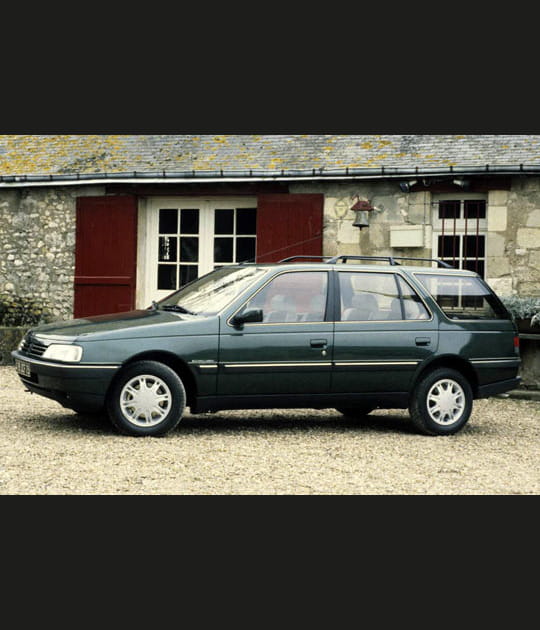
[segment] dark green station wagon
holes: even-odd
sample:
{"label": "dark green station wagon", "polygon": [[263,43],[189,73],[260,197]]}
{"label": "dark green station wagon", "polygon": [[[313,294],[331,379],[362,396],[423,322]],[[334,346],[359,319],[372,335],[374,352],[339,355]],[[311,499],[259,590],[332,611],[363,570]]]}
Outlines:
{"label": "dark green station wagon", "polygon": [[229,409],[279,408],[334,408],[347,416],[362,417],[377,408],[408,408],[416,430],[429,435],[453,435],[462,428],[470,417],[474,400],[510,390],[519,385],[519,339],[515,323],[497,296],[476,273],[453,269],[446,262],[421,259],[339,256],[334,258],[296,257],[274,264],[243,264],[220,268],[198,279],[148,309],[50,324],[30,330],[13,356],[22,382],[30,392],[46,396],[79,413],[106,411],[113,425],[122,433],[134,436],[163,436],[178,425],[187,406],[194,414]]}

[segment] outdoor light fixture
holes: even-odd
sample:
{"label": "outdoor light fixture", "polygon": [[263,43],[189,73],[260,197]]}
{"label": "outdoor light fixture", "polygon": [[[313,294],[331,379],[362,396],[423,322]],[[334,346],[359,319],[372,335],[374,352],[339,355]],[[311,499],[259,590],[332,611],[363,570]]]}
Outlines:
{"label": "outdoor light fixture", "polygon": [[412,181],[404,182],[400,182],[400,189],[404,192],[408,193],[412,187],[416,184],[417,184],[417,180],[410,180]]}
{"label": "outdoor light fixture", "polygon": [[458,186],[464,190],[469,190],[470,188],[471,183],[469,180],[461,179],[454,179],[453,181],[454,185]]}
{"label": "outdoor light fixture", "polygon": [[375,209],[368,200],[360,200],[358,196],[356,196],[357,202],[351,207],[351,211],[355,212],[355,219],[352,227],[357,227],[361,230],[369,227],[369,213],[375,210]]}

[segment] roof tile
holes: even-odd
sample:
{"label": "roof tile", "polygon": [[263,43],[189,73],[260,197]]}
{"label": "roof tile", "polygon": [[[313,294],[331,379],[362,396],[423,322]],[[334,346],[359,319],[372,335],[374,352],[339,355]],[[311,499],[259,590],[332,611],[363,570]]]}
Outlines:
{"label": "roof tile", "polygon": [[540,136],[536,135],[274,135],[0,135],[0,175],[47,175],[166,171],[170,172],[262,169],[275,170],[288,169],[299,170],[317,168],[325,169],[399,167],[406,168],[443,166],[526,165],[540,165]]}

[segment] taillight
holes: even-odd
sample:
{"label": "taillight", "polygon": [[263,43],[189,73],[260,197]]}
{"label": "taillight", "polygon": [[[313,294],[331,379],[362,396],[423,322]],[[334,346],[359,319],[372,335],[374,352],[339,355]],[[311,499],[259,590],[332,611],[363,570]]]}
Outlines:
{"label": "taillight", "polygon": [[519,350],[520,346],[520,339],[518,335],[514,336],[514,348],[518,350]]}

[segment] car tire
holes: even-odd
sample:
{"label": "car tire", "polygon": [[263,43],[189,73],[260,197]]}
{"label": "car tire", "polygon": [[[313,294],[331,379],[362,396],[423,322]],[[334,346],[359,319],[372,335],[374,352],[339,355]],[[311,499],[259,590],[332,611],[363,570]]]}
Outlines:
{"label": "car tire", "polygon": [[107,398],[107,412],[112,423],[121,434],[137,437],[161,437],[173,430],[180,422],[186,406],[186,392],[180,377],[169,367],[161,363],[153,361],[141,361],[127,366],[115,381]]}
{"label": "car tire", "polygon": [[375,409],[375,407],[369,406],[356,405],[357,406],[335,408],[337,409],[335,410],[347,417],[354,418],[362,418],[368,415]]}
{"label": "car tire", "polygon": [[410,416],[413,424],[417,430],[424,434],[434,436],[446,436],[455,434],[463,428],[470,418],[473,405],[473,394],[471,386],[467,379],[458,371],[448,368],[439,368],[425,375],[417,384],[412,394],[409,407]]}

